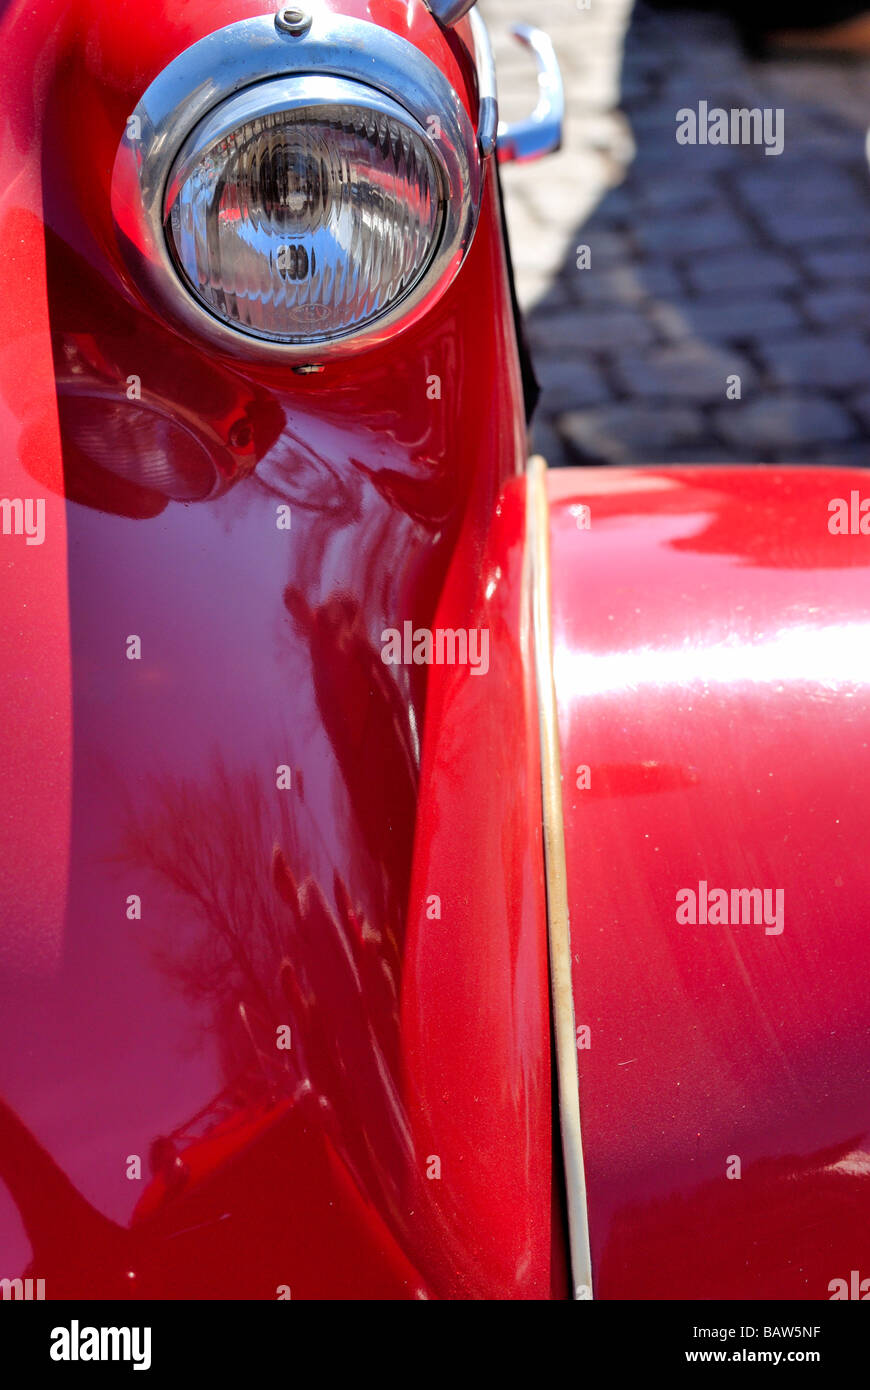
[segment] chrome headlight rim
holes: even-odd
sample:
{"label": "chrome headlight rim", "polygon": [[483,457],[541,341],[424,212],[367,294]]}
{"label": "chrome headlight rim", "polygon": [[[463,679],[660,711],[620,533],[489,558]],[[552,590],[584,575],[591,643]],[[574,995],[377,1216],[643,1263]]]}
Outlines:
{"label": "chrome headlight rim", "polygon": [[[121,252],[135,284],[176,326],[203,339],[232,357],[276,363],[323,361],[379,345],[426,315],[452,282],[471,244],[480,207],[483,169],[474,130],[461,101],[437,66],[409,41],[370,22],[319,11],[306,33],[296,37],[279,28],[270,14],[229,25],[192,45],[159,74],[136,107],[116,158],[112,182],[112,204]],[[407,124],[427,143],[441,185],[442,211],[440,234],[422,276],[376,318],[331,337],[293,342],[264,337],[214,316],[179,273],[166,234],[167,197],[179,157],[204,123],[219,117],[219,108],[241,92],[278,78],[331,78],[356,84],[362,105],[375,106],[382,97],[402,109]]]}

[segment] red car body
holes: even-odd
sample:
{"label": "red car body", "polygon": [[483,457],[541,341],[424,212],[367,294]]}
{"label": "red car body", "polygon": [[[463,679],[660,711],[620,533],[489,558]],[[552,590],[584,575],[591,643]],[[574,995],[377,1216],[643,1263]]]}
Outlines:
{"label": "red car body", "polygon": [[[111,172],[128,116],[149,84],[183,50],[219,27],[265,12],[258,0],[120,3],[66,0],[49,8],[12,3],[3,16],[5,131],[0,172],[2,496],[46,498],[44,544],[2,535],[4,836],[0,875],[0,1277],[45,1279],[46,1298],[563,1299],[572,1291],[553,1054],[525,426],[516,332],[495,170],[489,157],[477,231],[461,270],[433,310],[393,339],[309,374],[228,357],[168,324],[129,279],[112,219]],[[591,1039],[578,1053],[594,1295],[607,1298],[828,1298],[828,1280],[870,1264],[864,1225],[868,965],[863,940],[867,742],[866,563],[862,539],[830,535],[826,502],[856,486],[849,472],[704,469],[562,471],[549,477],[553,621],[576,1018]],[[442,69],[474,124],[479,96],[468,21],[445,30],[418,0],[330,0],[330,8],[399,32]],[[784,933],[676,925],[674,891],[715,878],[783,887],[789,912]],[[405,623],[491,631],[488,679],[459,667],[384,666],[381,630]],[[169,460],[180,501],[154,487],[156,461]],[[277,529],[275,508],[288,503],[293,527]],[[743,1161],[741,1182],[724,1179],[732,1155]]]}

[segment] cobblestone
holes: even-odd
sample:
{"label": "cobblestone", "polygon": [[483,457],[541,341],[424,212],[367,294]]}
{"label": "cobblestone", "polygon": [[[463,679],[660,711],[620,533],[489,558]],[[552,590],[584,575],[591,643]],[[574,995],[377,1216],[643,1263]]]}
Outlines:
{"label": "cobblestone", "polygon": [[701,254],[750,244],[750,230],[738,216],[715,207],[706,211],[663,217],[647,216],[640,220],[636,234],[639,247],[648,252],[665,250],[673,256]]}
{"label": "cobblestone", "polygon": [[824,334],[793,336],[777,343],[763,346],[762,354],[771,378],[781,384],[828,388],[840,391],[850,388],[859,388],[870,381],[870,347],[862,334],[845,332],[837,334]]}
{"label": "cobblestone", "polygon": [[623,352],[616,363],[616,371],[627,395],[631,397],[714,403],[725,400],[727,379],[735,375],[739,376],[742,395],[753,382],[755,374],[750,363],[738,354],[724,352],[717,347],[705,343],[700,351],[697,342],[653,349],[644,354]]}
{"label": "cobblestone", "polygon": [[865,282],[870,280],[870,247],[862,243],[849,247],[836,248],[829,250],[807,252],[804,257],[805,264],[810,273],[819,281],[840,282]]}
{"label": "cobblestone", "polygon": [[851,285],[824,289],[806,294],[803,301],[805,311],[813,322],[823,327],[853,323],[864,325],[870,324],[870,289],[864,289]]}
{"label": "cobblestone", "polygon": [[581,314],[566,312],[531,321],[529,325],[529,340],[533,347],[547,350],[560,349],[568,352],[612,350],[621,353],[630,348],[645,347],[652,343],[655,335],[652,321],[642,313],[619,307],[610,307],[597,311],[590,309]]}
{"label": "cobblestone", "polygon": [[866,429],[870,432],[870,389],[859,393],[852,401],[852,408],[863,423]]}
{"label": "cobblestone", "polygon": [[567,360],[563,358],[551,358],[539,353],[536,359],[538,373],[544,384],[544,399],[545,411],[548,415],[576,407],[582,407],[603,404],[611,399],[611,391],[600,370],[588,360]]}
{"label": "cobblestone", "polygon": [[755,450],[782,449],[790,444],[794,447],[836,444],[851,438],[857,433],[855,422],[841,406],[824,396],[783,395],[769,395],[753,401],[732,402],[716,411],[715,422],[721,436],[738,450],[747,446]]}
{"label": "cobblestone", "polygon": [[680,336],[735,343],[762,341],[786,331],[800,330],[805,326],[801,316],[793,304],[781,297],[772,295],[759,295],[750,299],[715,296],[677,300],[657,307],[657,317],[672,337]]}
{"label": "cobblestone", "polygon": [[556,419],[557,431],[567,446],[581,461],[593,463],[625,463],[643,459],[649,462],[659,462],[666,459],[672,447],[681,445],[700,446],[704,441],[704,422],[699,412],[680,407],[655,408],[647,405],[624,402],[604,409],[566,412]]}
{"label": "cobblestone", "polygon": [[782,256],[753,247],[745,251],[731,252],[695,258],[686,268],[690,283],[699,294],[720,290],[735,295],[750,290],[774,290],[798,285],[800,280],[799,270]]}
{"label": "cobblestone", "polygon": [[810,244],[847,240],[854,236],[855,222],[854,215],[834,207],[825,212],[817,211],[810,219],[801,209],[775,208],[769,210],[762,219],[766,230],[772,239],[787,246],[804,247]]}
{"label": "cobblestone", "polygon": [[[572,1],[479,0],[496,49],[502,118],[528,115],[536,99],[534,65],[507,32],[514,22],[531,20],[550,33],[562,64],[568,104],[564,149],[536,164],[501,167],[520,303],[524,307],[543,390],[532,440],[554,462],[774,461],[870,463],[870,175],[863,147],[870,118],[870,63],[839,64],[812,59],[762,63],[747,59],[726,19],[704,14],[658,14],[628,0],[596,0],[585,10]],[[711,105],[776,107],[785,110],[783,154],[771,158],[756,146],[679,146],[675,138],[676,111],[702,100]],[[742,399],[725,400],[726,376],[741,375]],[[577,269],[576,246],[592,248],[591,269]]]}
{"label": "cobblestone", "polygon": [[617,306],[638,301],[644,298],[646,290],[641,270],[633,261],[623,265],[577,272],[573,282],[574,293],[585,306],[599,303],[609,306]]}

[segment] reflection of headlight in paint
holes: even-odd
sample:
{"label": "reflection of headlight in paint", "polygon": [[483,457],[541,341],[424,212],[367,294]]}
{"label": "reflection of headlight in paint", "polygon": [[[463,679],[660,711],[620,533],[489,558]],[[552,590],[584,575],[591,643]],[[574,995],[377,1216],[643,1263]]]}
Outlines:
{"label": "reflection of headlight in paint", "polygon": [[182,422],[146,401],[130,401],[113,391],[101,391],[92,384],[60,387],[58,398],[58,410],[62,439],[76,447],[90,462],[133,485],[146,488],[177,501],[198,501],[212,496],[220,478],[205,444]]}

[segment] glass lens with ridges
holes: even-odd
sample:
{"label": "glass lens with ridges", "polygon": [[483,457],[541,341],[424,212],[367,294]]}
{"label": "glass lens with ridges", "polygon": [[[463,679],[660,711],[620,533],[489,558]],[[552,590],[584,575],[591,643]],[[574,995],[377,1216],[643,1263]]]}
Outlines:
{"label": "glass lens with ridges", "polygon": [[242,331],[284,342],[315,342],[351,332],[372,321],[403,297],[423,275],[437,246],[442,216],[439,177],[429,137],[389,101],[370,106],[321,101],[262,111],[262,105],[276,105],[275,84],[269,83],[228,103],[241,117],[261,100],[261,112],[221,130],[220,111],[179,160],[171,179],[166,235],[174,261],[192,291],[213,314]]}

